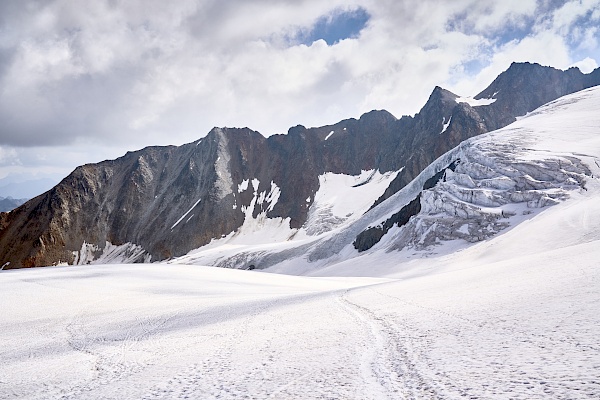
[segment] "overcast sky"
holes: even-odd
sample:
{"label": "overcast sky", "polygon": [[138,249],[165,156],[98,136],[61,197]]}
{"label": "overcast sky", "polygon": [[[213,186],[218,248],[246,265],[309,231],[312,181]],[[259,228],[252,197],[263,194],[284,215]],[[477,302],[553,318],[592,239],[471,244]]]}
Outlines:
{"label": "overcast sky", "polygon": [[563,1],[545,0],[419,0],[252,0],[130,0],[58,1],[1,0],[0,5],[0,178],[24,179],[43,175],[65,176],[77,165],[112,158],[149,145],[183,144],[205,136],[213,126],[248,127],[267,135],[286,132],[292,125],[319,126],[358,116],[372,109],[386,109],[398,117],[418,112],[436,84],[467,97],[481,91],[513,61],[529,61],[564,69],[574,65],[588,73],[600,63],[600,0]]}

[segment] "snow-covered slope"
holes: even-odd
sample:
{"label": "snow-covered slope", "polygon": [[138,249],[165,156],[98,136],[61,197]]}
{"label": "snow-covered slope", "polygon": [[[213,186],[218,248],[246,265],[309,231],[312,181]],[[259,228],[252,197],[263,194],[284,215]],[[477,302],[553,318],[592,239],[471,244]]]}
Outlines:
{"label": "snow-covered slope", "polygon": [[[265,192],[259,193],[255,191],[251,206],[244,210],[246,214],[244,224],[240,229],[221,239],[215,240],[208,245],[192,251],[186,255],[169,261],[174,264],[187,264],[208,265],[244,269],[259,267],[263,268],[262,263],[256,260],[273,255],[277,260],[292,256],[289,252],[296,254],[301,249],[347,227],[360,218],[381,195],[400,171],[381,174],[378,170],[369,170],[355,176],[341,174],[327,173],[319,176],[320,186],[313,198],[307,198],[305,203],[311,203],[307,221],[300,229],[291,229],[288,221],[281,218],[267,218],[266,212],[262,212],[253,218],[254,203],[265,197]],[[246,185],[240,185],[240,189],[248,190]]]}
{"label": "snow-covered slope", "polygon": [[[378,206],[359,218],[351,217],[328,237],[307,235],[262,249],[282,258],[282,245],[296,257],[270,268],[324,276],[304,277],[183,265],[100,265],[0,271],[0,342],[0,399],[234,399],[238,398],[271,399],[593,399],[600,398],[600,341],[596,332],[600,323],[600,160],[600,88],[568,96],[529,115],[508,128],[469,142],[444,157],[407,189]],[[421,251],[414,241],[401,251],[389,249],[404,228],[418,233],[417,224],[389,230],[380,243],[358,255],[351,242],[352,234],[386,218],[420,193],[424,183],[438,170],[448,165],[460,155],[455,171],[423,195],[424,207],[414,220],[424,223],[438,214],[443,220],[450,210],[467,210],[460,234],[470,234],[473,222],[506,220],[509,227],[472,245],[459,236]],[[310,263],[300,252],[327,254],[326,249],[340,254]],[[371,278],[335,278],[331,275],[371,275]],[[441,240],[449,225],[443,225],[435,231]],[[544,206],[539,200],[555,198],[557,204]],[[514,215],[499,216],[495,210],[514,211]],[[534,197],[512,198],[511,192]],[[450,196],[436,204],[437,196]]]}
{"label": "snow-covered slope", "polygon": [[[495,254],[501,251],[498,260],[565,245],[571,245],[598,239],[587,215],[600,210],[595,204],[600,197],[598,186],[600,169],[600,88],[594,88],[570,95],[544,106],[506,128],[469,140],[439,160],[437,171],[452,160],[461,160],[454,172],[446,170],[445,181],[422,193],[422,211],[401,228],[394,227],[367,255],[363,262],[377,265],[378,271],[361,272],[355,268],[345,271],[345,262],[322,271],[313,270],[313,274],[378,275],[397,272],[396,263],[374,262],[379,258],[390,259],[384,255],[391,251],[401,259],[408,260],[447,254],[452,258],[456,250],[468,247],[470,243],[484,241],[463,254]],[[505,244],[498,245],[496,251],[490,252],[488,240],[493,237],[500,242],[509,234],[521,238],[514,241],[517,249]],[[573,231],[565,230],[564,223],[556,223],[566,218],[583,220],[583,224]],[[580,209],[582,214],[575,216],[570,213]],[[348,264],[357,265],[363,263],[355,260]],[[444,257],[426,261],[430,264]],[[536,231],[532,225],[541,227]]]}
{"label": "snow-covered slope", "polygon": [[[370,270],[344,272],[340,270],[346,261],[380,252],[395,252],[399,258],[406,259],[445,254],[488,239],[533,218],[540,212],[586,190],[588,182],[594,180],[600,152],[598,140],[600,89],[592,88],[560,99],[541,108],[503,129],[468,140],[442,156],[428,167],[410,184],[376,207],[365,213],[397,173],[384,175],[366,172],[363,177],[347,177],[327,174],[321,178],[321,187],[312,202],[307,223],[300,230],[290,230],[287,224],[254,224],[251,232],[242,231],[169,262],[176,263],[210,265],[235,268],[265,268],[273,272],[299,274],[319,274],[321,269],[342,263],[335,273],[369,275]],[[367,177],[365,186],[350,183],[363,181]],[[407,221],[399,221],[403,212]]]}
{"label": "snow-covered slope", "polygon": [[596,332],[600,322],[600,269],[598,263],[600,241],[599,183],[591,180],[587,189],[506,233],[455,254],[398,265],[397,254],[380,252],[347,262],[343,269],[320,273],[347,272],[395,273],[397,280],[379,280],[371,278],[311,278],[195,266],[139,265],[101,265],[6,271],[0,272],[0,300],[4,306],[0,316],[0,340],[11,345],[0,348],[0,398],[39,399],[234,399],[238,398],[422,399],[462,398],[519,399],[596,399],[600,393],[597,369],[600,362],[600,343]]}

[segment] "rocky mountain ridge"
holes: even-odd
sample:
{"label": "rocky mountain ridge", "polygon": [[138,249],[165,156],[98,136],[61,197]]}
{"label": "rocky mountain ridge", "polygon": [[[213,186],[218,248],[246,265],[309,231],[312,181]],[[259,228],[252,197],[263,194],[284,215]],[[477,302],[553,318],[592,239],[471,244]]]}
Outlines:
{"label": "rocky mountain ridge", "polygon": [[333,125],[308,129],[301,125],[291,128],[287,135],[275,135],[267,138],[248,128],[215,128],[199,141],[180,146],[152,147],[129,153],[119,159],[81,166],[51,190],[31,200],[9,213],[0,213],[0,262],[10,268],[89,262],[109,252],[126,256],[128,261],[156,261],[178,257],[238,230],[251,218],[277,219],[292,230],[302,228],[307,222],[324,174],[329,173],[357,176],[364,171],[394,174],[372,206],[382,203],[408,184],[438,157],[467,139],[509,124],[517,118],[558,97],[600,84],[600,68],[587,75],[574,68],[564,71],[526,63],[512,65],[487,88],[472,99],[464,99],[440,87],[435,88],[426,104],[416,116],[397,119],[386,111],[371,111],[357,119],[348,119]]}

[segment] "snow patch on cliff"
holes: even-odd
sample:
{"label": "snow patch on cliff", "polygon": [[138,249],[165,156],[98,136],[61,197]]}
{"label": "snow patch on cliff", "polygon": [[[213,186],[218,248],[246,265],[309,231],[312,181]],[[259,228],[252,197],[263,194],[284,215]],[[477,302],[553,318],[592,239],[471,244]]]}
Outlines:
{"label": "snow patch on cliff", "polygon": [[457,103],[466,103],[473,107],[489,105],[495,102],[497,99],[493,98],[487,99],[475,99],[471,97],[457,97],[456,100]]}
{"label": "snow patch on cliff", "polygon": [[442,134],[447,130],[450,125],[452,118],[452,116],[451,115],[446,123],[445,116],[443,119],[443,127],[440,133],[441,134]]}
{"label": "snow patch on cliff", "polygon": [[151,257],[141,246],[131,243],[126,243],[122,245],[115,245],[107,241],[103,248],[90,243],[84,242],[80,250],[72,252],[75,258],[73,265],[102,264],[141,263],[146,263],[151,262]]}
{"label": "snow patch on cliff", "polygon": [[[258,192],[260,181],[257,179],[253,179],[252,184],[254,191],[254,196],[249,205],[247,206],[242,205],[241,209],[245,216],[245,221],[248,220],[254,219],[253,215],[255,207],[259,204],[261,210],[258,214],[264,214],[266,219],[266,213],[273,210],[278,201],[281,194],[281,190],[275,182],[271,181],[269,191],[264,191]],[[247,180],[241,183],[248,182]]]}
{"label": "snow patch on cliff", "polygon": [[244,179],[239,185],[238,183],[238,193],[241,193],[248,189],[249,180],[248,179]]}
{"label": "snow patch on cliff", "polygon": [[377,170],[364,170],[358,175],[337,174],[329,172],[319,176],[319,189],[315,195],[314,200],[310,208],[308,219],[303,228],[309,236],[317,235],[331,230],[343,224],[348,223],[358,218],[368,210],[372,205],[385,191],[391,182],[401,170],[382,174]]}
{"label": "snow patch on cliff", "polygon": [[[189,213],[200,203],[201,199],[198,199],[186,213],[185,213],[172,225],[171,230],[173,230]],[[186,220],[186,224],[189,220],[189,218],[187,222]],[[192,216],[193,218],[193,215]],[[190,218],[191,220],[191,217]]]}

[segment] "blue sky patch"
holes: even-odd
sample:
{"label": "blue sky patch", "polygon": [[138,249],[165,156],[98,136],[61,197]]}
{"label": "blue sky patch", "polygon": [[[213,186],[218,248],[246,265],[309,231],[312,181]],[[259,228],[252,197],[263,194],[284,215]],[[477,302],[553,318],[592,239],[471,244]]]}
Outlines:
{"label": "blue sky patch", "polygon": [[309,45],[318,40],[322,39],[330,46],[344,39],[357,37],[362,29],[365,27],[370,18],[370,16],[365,9],[360,8],[348,11],[342,11],[338,10],[328,15],[320,17],[311,28],[309,32],[303,32],[298,35],[297,40],[304,44]]}

